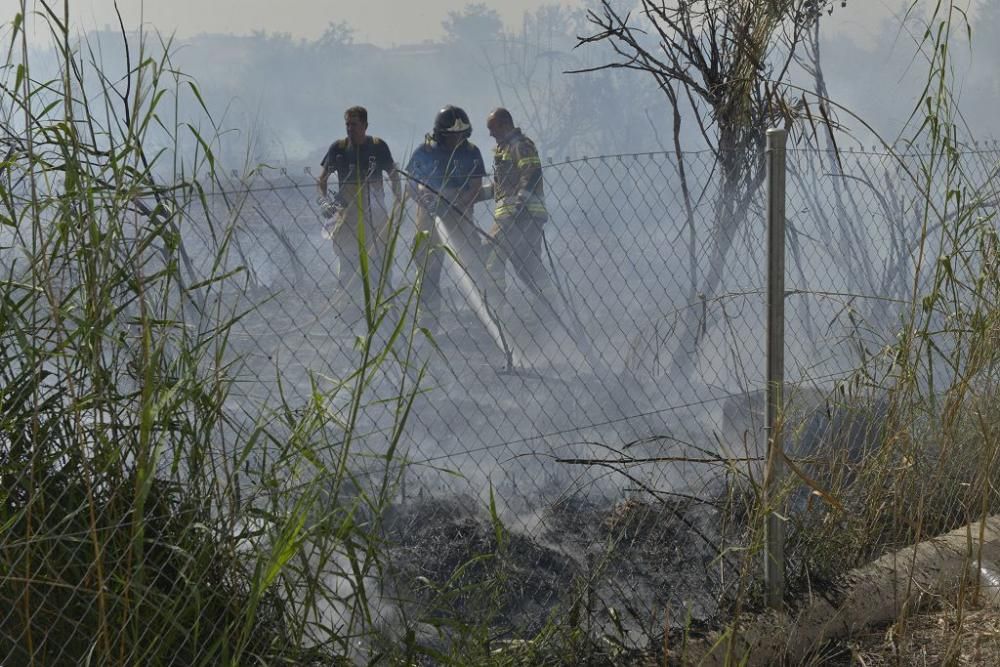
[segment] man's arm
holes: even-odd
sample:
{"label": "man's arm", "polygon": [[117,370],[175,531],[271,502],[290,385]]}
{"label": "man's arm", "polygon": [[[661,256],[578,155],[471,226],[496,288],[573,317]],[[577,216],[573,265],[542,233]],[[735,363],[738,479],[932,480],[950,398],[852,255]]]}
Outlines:
{"label": "man's arm", "polygon": [[526,200],[535,192],[538,186],[542,181],[542,171],[541,162],[534,144],[530,140],[524,139],[518,143],[515,156],[519,177],[517,196],[519,203],[523,205]]}
{"label": "man's arm", "polygon": [[459,208],[471,210],[475,203],[491,197],[484,195],[483,181],[487,174],[485,168],[485,164],[481,152],[477,146],[472,146],[473,150],[473,165],[472,170],[465,184],[460,193],[458,204]]}
{"label": "man's arm", "polygon": [[328,197],[328,184],[331,171],[325,163],[317,182],[318,195],[317,200],[322,216],[328,219],[334,218],[346,205],[339,193],[332,198]]}
{"label": "man's arm", "polygon": [[470,177],[465,186],[460,190],[458,199],[455,203],[461,210],[471,209],[475,203],[479,200],[480,193],[483,185],[483,178],[478,176]]}
{"label": "man's arm", "polygon": [[322,200],[328,198],[328,182],[331,171],[327,165],[324,165],[317,181],[317,185],[319,196]]}
{"label": "man's arm", "polygon": [[405,188],[410,195],[416,198],[419,193],[417,179],[422,179],[424,175],[423,171],[423,160],[421,156],[420,148],[413,152],[406,167],[407,177],[405,184]]}
{"label": "man's arm", "polygon": [[388,173],[389,183],[390,181],[390,188],[395,199],[399,201],[402,197],[402,191],[399,170],[398,172],[397,165],[393,164]]}
{"label": "man's arm", "polygon": [[383,141],[379,140],[379,146],[378,157],[380,169],[387,175],[390,185],[391,192],[397,201],[401,199],[402,195],[402,191],[400,183],[400,175],[398,171],[398,166],[395,162],[388,144]]}
{"label": "man's arm", "polygon": [[434,210],[437,200],[437,195],[420,183],[429,176],[433,169],[429,163],[430,158],[418,148],[412,155],[406,169],[411,178],[407,178],[405,187],[412,198],[418,205],[430,212]]}

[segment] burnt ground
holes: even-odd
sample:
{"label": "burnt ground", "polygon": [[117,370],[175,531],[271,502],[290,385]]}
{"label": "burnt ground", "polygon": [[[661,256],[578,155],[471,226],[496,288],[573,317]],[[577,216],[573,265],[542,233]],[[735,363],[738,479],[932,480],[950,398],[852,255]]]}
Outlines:
{"label": "burnt ground", "polygon": [[450,626],[445,634],[436,629],[457,619],[486,624],[493,640],[531,639],[553,624],[580,631],[593,638],[604,638],[632,651],[661,645],[664,631],[681,632],[716,624],[724,601],[724,583],[735,579],[735,564],[719,556],[717,545],[721,543],[720,513],[701,502],[671,507],[633,497],[602,506],[583,500],[568,500],[540,511],[538,527],[529,534],[512,531],[493,521],[487,509],[469,497],[453,496],[421,499],[391,509],[386,518],[389,569],[394,593],[406,615],[426,629],[423,640],[436,643],[468,628]]}

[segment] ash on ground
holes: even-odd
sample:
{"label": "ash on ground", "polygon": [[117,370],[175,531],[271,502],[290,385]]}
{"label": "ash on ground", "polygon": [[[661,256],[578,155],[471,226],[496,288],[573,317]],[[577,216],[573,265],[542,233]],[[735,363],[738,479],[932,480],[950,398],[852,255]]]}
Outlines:
{"label": "ash on ground", "polygon": [[612,504],[597,505],[585,499],[568,499],[541,510],[534,531],[509,530],[473,497],[453,496],[418,499],[390,509],[385,522],[388,547],[387,586],[405,618],[418,630],[419,640],[433,645],[447,644],[457,628],[447,626],[448,619],[468,619],[470,623],[488,623],[492,639],[531,639],[550,624],[577,627],[593,637],[612,637],[629,648],[641,649],[657,643],[665,632],[714,625],[726,604],[728,582],[736,580],[736,563],[725,556],[721,512],[709,504],[692,501],[672,505],[631,497]]}

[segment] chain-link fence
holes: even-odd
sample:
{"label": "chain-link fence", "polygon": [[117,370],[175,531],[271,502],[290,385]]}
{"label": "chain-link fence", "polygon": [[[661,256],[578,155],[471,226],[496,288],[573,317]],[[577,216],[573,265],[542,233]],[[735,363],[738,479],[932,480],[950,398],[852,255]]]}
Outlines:
{"label": "chain-link fence", "polygon": [[[453,280],[445,289],[445,314],[419,354],[428,367],[400,446],[407,463],[399,502],[435,502],[429,499],[472,497],[485,505],[493,493],[510,528],[563,554],[584,551],[606,539],[600,525],[569,531],[582,520],[567,507],[590,507],[590,521],[614,522],[623,502],[655,503],[662,520],[645,545],[617,554],[619,595],[644,606],[635,617],[648,618],[656,604],[680,608],[696,600],[705,616],[712,614],[725,576],[719,557],[729,546],[712,504],[724,496],[734,468],[756,476],[764,449],[765,213],[761,194],[749,184],[746,205],[729,224],[719,223],[720,179],[711,153],[684,154],[684,181],[674,154],[653,153],[586,158],[544,165],[550,219],[545,227],[548,269],[561,289],[555,318],[539,317],[528,290],[511,280],[511,305],[499,322],[511,346],[524,352],[513,367]],[[833,419],[817,419],[812,409],[869,356],[891,341],[901,306],[911,302],[923,218],[916,164],[884,154],[789,150],[787,370],[790,404],[802,403],[810,431],[802,438],[820,440]],[[243,297],[261,303],[237,327],[242,392],[232,401],[273,401],[279,381],[286,401],[306,400],[318,373],[332,387],[356,365],[354,339],[365,326],[359,309],[337,309],[335,256],[322,236],[311,175],[271,171],[229,186],[226,199],[238,218],[240,261],[248,267],[254,289]],[[417,281],[408,246],[413,239],[412,202],[405,207],[392,279],[397,287]],[[367,446],[378,452],[388,416],[373,409],[365,426]],[[422,514],[429,523],[451,521],[452,506],[444,501],[440,515]],[[482,230],[490,227],[490,204],[479,204],[476,216]],[[974,155],[970,160],[985,169],[993,155]],[[722,276],[705,290],[714,269]]]}
{"label": "chain-link fence", "polygon": [[[747,538],[735,492],[760,475],[763,450],[766,253],[765,207],[759,181],[723,183],[714,154],[652,153],[585,158],[543,165],[549,215],[545,229],[544,262],[557,288],[549,305],[509,275],[506,308],[483,313],[462,284],[475,258],[446,253],[442,311],[429,331],[418,328],[419,273],[413,250],[415,202],[404,199],[390,217],[397,242],[378,302],[339,292],[338,261],[323,231],[314,175],[266,168],[205,191],[181,213],[177,239],[187,289],[212,283],[185,305],[188,326],[207,332],[227,321],[227,346],[204,369],[224,372],[234,381],[221,405],[229,416],[217,442],[240,444],[224,475],[242,475],[248,496],[267,485],[260,475],[288,452],[278,441],[247,439],[263,415],[296,415],[318,408],[347,432],[316,466],[347,468],[350,490],[335,493],[332,501],[392,489],[383,523],[387,560],[375,619],[388,628],[434,599],[469,611],[469,598],[442,594],[477,557],[502,551],[504,575],[494,591],[499,636],[525,636],[583,604],[592,627],[640,643],[668,626],[716,619],[739,576],[736,553]],[[893,340],[902,308],[909,308],[927,276],[915,275],[928,218],[918,156],[789,149],[788,159],[786,315],[788,403],[798,409],[795,450],[813,450],[838,423],[829,410],[814,409],[863,362]],[[994,175],[996,153],[971,152],[965,166],[987,184]],[[350,628],[349,610],[330,607],[316,620],[319,627]],[[490,203],[480,203],[473,221],[484,231],[491,227]],[[419,641],[444,642],[446,637],[425,622]],[[387,362],[359,376],[368,360],[383,353]],[[320,559],[311,568],[344,571]]]}

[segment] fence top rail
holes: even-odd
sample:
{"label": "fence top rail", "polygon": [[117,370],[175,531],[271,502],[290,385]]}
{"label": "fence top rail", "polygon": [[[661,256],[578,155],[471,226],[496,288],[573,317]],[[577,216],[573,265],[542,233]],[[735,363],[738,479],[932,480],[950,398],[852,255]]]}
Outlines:
{"label": "fence top rail", "polygon": [[[786,147],[786,151],[798,153],[811,153],[821,155],[840,154],[882,157],[900,156],[913,157],[925,157],[935,154],[930,145],[908,144],[903,145],[873,144],[867,147],[862,144],[852,145],[842,145],[837,148],[822,148],[814,146],[789,143]],[[704,149],[676,151],[672,149],[664,149],[649,151],[631,151],[590,155],[566,156],[561,159],[551,155],[544,158],[544,163],[548,166],[556,167],[595,161],[612,161],[648,157],[664,157],[668,158],[714,156],[722,151],[709,148]],[[263,164],[249,174],[236,169],[224,169],[223,172],[227,177],[245,179],[267,172],[273,172],[290,177],[301,175],[316,176],[313,165],[297,164]],[[1000,140],[986,139],[967,143],[959,147],[959,154],[1000,154]]]}

